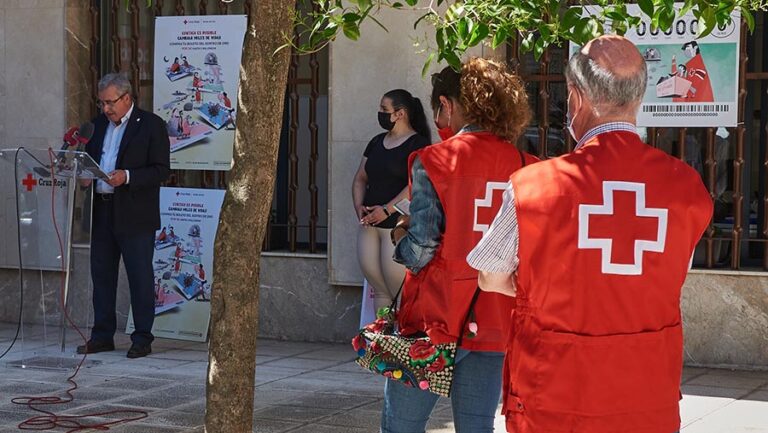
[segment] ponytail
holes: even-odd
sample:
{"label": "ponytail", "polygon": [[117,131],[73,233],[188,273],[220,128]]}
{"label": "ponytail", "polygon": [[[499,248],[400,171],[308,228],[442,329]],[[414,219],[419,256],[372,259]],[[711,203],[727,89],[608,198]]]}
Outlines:
{"label": "ponytail", "polygon": [[430,144],[432,142],[431,129],[428,123],[426,115],[422,104],[419,98],[413,97],[413,109],[409,111],[409,117],[412,127],[418,134],[427,139]]}
{"label": "ponytail", "polygon": [[392,100],[393,107],[397,109],[405,109],[408,115],[408,119],[411,127],[420,135],[425,138],[431,143],[432,142],[431,129],[428,123],[426,115],[421,101],[406,90],[402,89],[395,89],[384,94],[383,96]]}

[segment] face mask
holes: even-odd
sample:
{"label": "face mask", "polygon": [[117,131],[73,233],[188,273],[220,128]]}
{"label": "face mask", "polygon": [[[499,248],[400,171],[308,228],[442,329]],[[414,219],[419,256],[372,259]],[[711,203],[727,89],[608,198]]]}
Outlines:
{"label": "face mask", "polygon": [[440,128],[438,124],[438,120],[440,112],[442,105],[440,105],[437,110],[437,114],[434,121],[437,129],[438,134],[442,141],[445,141],[456,135],[450,127],[450,113],[449,118],[448,126],[444,127],[445,128]]}
{"label": "face mask", "polygon": [[[566,116],[567,124],[567,128],[572,138],[577,142],[579,141],[573,128],[573,124],[577,115],[572,115],[570,111],[570,109],[568,109]],[[569,93],[569,94],[567,103],[570,108],[570,98],[572,94],[573,93]]]}
{"label": "face mask", "polygon": [[395,123],[391,121],[391,116],[393,113],[382,112],[378,112],[378,121],[380,126],[384,129],[390,132],[393,128]]}
{"label": "face mask", "polygon": [[453,137],[455,134],[449,126],[447,127],[438,129],[438,134],[442,141],[445,141]]}

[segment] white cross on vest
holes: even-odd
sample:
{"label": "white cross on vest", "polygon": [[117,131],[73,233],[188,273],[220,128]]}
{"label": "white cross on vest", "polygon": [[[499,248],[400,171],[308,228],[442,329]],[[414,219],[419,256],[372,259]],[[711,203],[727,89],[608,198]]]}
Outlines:
{"label": "white cross on vest", "polygon": [[[660,253],[664,252],[668,220],[668,208],[646,208],[646,185],[642,183],[615,181],[604,181],[602,185],[603,195],[603,204],[598,205],[588,204],[579,205],[578,226],[578,249],[601,249],[601,270],[603,274],[628,275],[643,275],[643,256],[646,251]],[[614,208],[614,194],[619,191],[634,193],[634,212],[626,208]],[[617,262],[612,259],[615,248],[632,248],[632,263]],[[637,233],[642,224],[647,228],[649,218],[655,219],[652,223],[656,226],[652,231],[655,235],[627,238],[627,233]],[[590,238],[590,222],[600,216],[612,216],[609,224],[593,224],[592,231],[600,230],[604,235]]]}
{"label": "white cross on vest", "polygon": [[[494,191],[502,190],[501,191],[507,190],[508,182],[486,182],[485,197],[480,199],[475,199],[474,210],[474,220],[473,231],[480,231],[484,236],[490,227],[490,224],[481,223],[478,217],[479,209],[486,208],[491,208],[493,204]],[[494,215],[490,219],[491,223],[496,215]]]}

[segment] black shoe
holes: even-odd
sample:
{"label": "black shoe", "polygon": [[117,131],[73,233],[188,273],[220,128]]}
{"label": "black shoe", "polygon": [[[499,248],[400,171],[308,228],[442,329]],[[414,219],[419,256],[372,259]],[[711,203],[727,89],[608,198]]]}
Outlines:
{"label": "black shoe", "polygon": [[134,343],[130,348],[127,353],[127,358],[133,359],[148,356],[151,352],[151,344],[141,345]]}
{"label": "black shoe", "polygon": [[91,339],[85,345],[81,345],[77,347],[77,354],[90,354],[109,351],[113,351],[115,348],[113,342],[99,341]]}

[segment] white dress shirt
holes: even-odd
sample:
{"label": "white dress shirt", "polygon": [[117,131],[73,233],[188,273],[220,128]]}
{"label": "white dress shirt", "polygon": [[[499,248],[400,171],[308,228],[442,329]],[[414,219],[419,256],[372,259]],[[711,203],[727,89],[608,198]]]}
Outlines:
{"label": "white dress shirt", "polygon": [[[107,128],[103,142],[100,166],[105,173],[110,173],[115,170],[116,162],[120,148],[120,144],[134,107],[133,103],[130,108],[124,116],[120,119],[120,123],[116,124],[110,121]],[[98,180],[96,184],[96,192],[102,194],[113,194],[115,189],[106,182],[102,180]],[[129,171],[125,170],[126,176],[126,180],[125,184],[129,184]]]}

